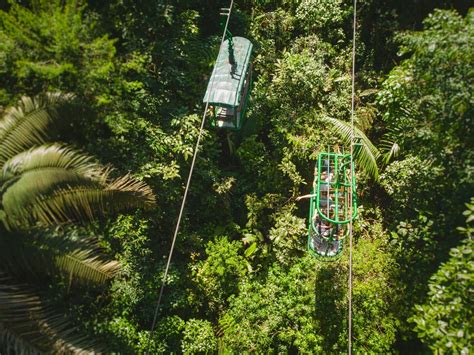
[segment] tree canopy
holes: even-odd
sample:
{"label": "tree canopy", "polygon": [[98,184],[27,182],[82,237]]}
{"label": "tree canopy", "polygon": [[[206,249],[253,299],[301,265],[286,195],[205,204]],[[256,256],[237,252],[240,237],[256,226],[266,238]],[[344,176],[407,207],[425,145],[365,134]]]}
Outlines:
{"label": "tree canopy", "polygon": [[[224,131],[206,122],[154,333],[150,333],[156,304],[203,113],[202,100],[217,57],[222,31],[219,14],[228,1],[182,0],[96,1],[88,0],[10,0],[0,5],[0,353],[69,353],[94,352],[131,354],[240,352],[323,353],[345,352],[348,344],[348,248],[335,262],[321,262],[307,253],[308,202],[297,197],[310,194],[317,155],[328,149],[350,151],[353,3],[345,0],[235,0],[229,23],[230,32],[253,42],[253,82],[247,107],[247,124],[239,131]],[[354,122],[358,215],[353,225],[353,351],[359,353],[413,352],[466,353],[472,352],[473,316],[472,295],[474,274],[472,257],[474,177],[473,119],[474,115],[474,12],[469,1],[428,1],[360,0],[357,11]]]}

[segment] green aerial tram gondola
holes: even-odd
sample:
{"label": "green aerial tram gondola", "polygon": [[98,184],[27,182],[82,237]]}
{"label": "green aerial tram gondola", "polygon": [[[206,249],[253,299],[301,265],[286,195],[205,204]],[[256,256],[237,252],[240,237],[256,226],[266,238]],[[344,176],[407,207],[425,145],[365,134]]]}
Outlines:
{"label": "green aerial tram gondola", "polygon": [[356,183],[354,171],[354,165],[350,154],[327,152],[321,152],[318,157],[311,194],[302,197],[310,198],[307,247],[309,252],[316,257],[325,260],[332,260],[341,255],[345,238],[348,232],[347,226],[357,215]]}
{"label": "green aerial tram gondola", "polygon": [[220,48],[217,60],[207,87],[203,102],[207,104],[211,118],[211,125],[215,127],[233,130],[240,130],[245,122],[245,115],[252,79],[252,73],[251,56],[253,45],[248,39],[241,37],[233,37],[229,31],[226,31],[226,38]]}

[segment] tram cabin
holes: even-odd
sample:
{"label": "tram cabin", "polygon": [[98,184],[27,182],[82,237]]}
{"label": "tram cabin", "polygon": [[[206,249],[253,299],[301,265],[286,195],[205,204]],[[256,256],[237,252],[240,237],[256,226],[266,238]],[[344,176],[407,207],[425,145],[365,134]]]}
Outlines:
{"label": "tram cabin", "polygon": [[204,97],[203,102],[209,104],[208,107],[212,120],[212,125],[219,128],[234,130],[239,130],[243,126],[245,118],[245,113],[251,84],[252,66],[250,61],[253,45],[248,39],[241,37],[233,37],[225,40],[220,48],[219,54]]}

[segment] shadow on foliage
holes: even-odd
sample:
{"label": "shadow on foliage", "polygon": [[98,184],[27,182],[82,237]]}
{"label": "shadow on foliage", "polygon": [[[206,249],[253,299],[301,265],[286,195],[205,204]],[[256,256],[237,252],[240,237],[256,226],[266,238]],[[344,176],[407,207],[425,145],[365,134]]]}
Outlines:
{"label": "shadow on foliage", "polygon": [[345,311],[345,307],[341,307],[341,301],[345,299],[346,294],[344,289],[337,286],[341,284],[340,280],[341,276],[340,270],[332,263],[328,266],[324,266],[317,272],[314,289],[315,299],[314,319],[317,322],[323,338],[323,348],[325,353],[334,350],[334,347],[338,342],[345,323],[340,321],[346,317]]}

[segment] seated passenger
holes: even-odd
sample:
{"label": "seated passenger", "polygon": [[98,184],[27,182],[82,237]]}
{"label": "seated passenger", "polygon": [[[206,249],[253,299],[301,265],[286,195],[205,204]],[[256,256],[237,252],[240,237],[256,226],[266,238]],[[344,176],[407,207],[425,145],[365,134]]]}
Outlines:
{"label": "seated passenger", "polygon": [[313,217],[313,229],[317,229],[315,230],[315,234],[325,239],[329,239],[332,235],[333,231],[331,223],[328,222],[319,217],[316,213]]}
{"label": "seated passenger", "polygon": [[329,241],[329,247],[326,252],[326,256],[334,256],[338,254],[339,250],[339,245],[340,241],[336,240],[332,241]]}
{"label": "seated passenger", "polygon": [[312,247],[314,251],[318,254],[322,256],[328,256],[332,257],[337,255],[339,251],[340,243],[339,241],[333,241],[314,236],[313,236],[311,240]]}
{"label": "seated passenger", "polygon": [[322,181],[329,182],[331,182],[333,180],[334,174],[331,172],[328,174],[327,170],[323,170],[320,177]]}
{"label": "seated passenger", "polygon": [[335,204],[334,204],[332,199],[331,198],[327,199],[327,197],[321,196],[320,195],[319,206],[321,209],[326,208],[332,209],[335,208]]}

